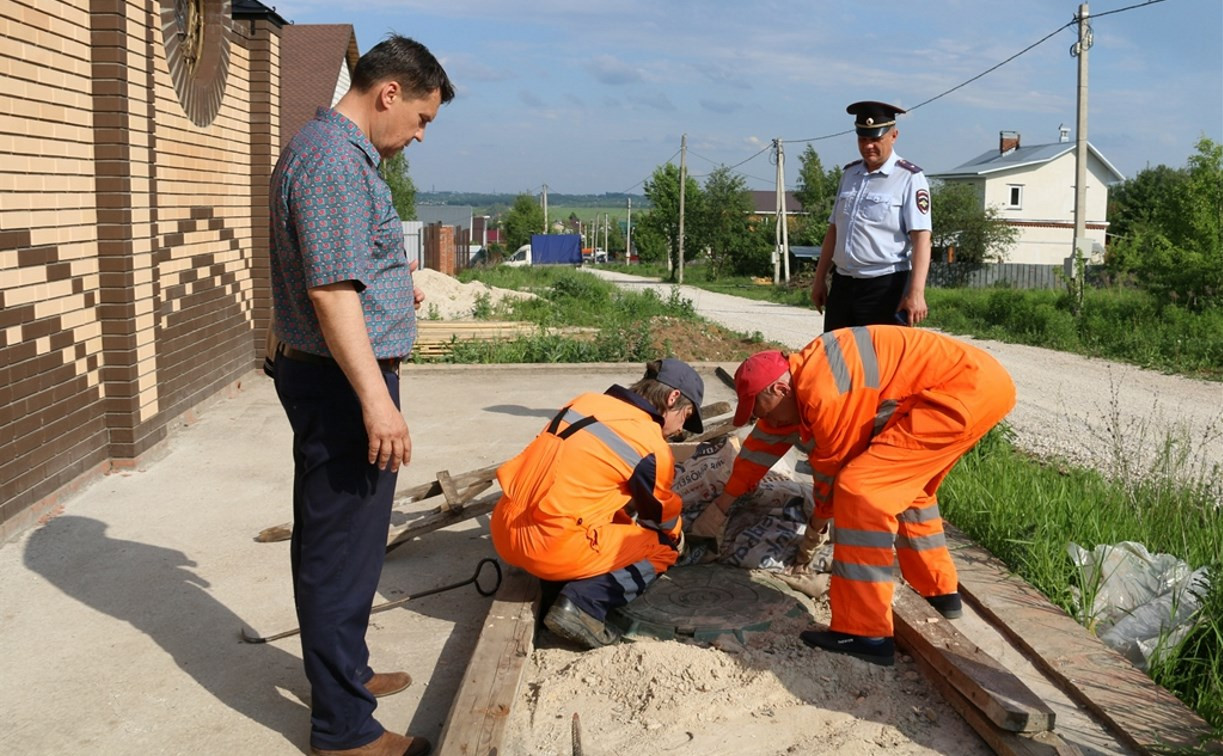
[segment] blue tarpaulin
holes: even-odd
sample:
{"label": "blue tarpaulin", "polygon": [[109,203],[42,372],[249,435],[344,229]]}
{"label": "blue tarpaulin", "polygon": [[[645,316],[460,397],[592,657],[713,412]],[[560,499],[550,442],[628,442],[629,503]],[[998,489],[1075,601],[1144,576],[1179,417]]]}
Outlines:
{"label": "blue tarpaulin", "polygon": [[533,234],[531,238],[531,258],[532,264],[567,264],[578,265],[582,264],[581,237],[575,234]]}

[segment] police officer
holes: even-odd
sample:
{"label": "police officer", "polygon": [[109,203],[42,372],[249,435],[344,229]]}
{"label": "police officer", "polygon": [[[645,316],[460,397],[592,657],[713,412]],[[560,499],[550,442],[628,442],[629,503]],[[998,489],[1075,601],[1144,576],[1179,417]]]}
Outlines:
{"label": "police officer", "polygon": [[[901,158],[893,151],[898,134],[895,117],[906,110],[878,101],[860,101],[847,106],[847,113],[854,115],[860,159],[845,166],[811,291],[812,304],[824,315],[824,332],[839,328],[877,324],[919,325],[929,314],[924,295],[931,254],[931,216],[929,184],[919,167]],[[833,273],[830,291],[828,273]]]}

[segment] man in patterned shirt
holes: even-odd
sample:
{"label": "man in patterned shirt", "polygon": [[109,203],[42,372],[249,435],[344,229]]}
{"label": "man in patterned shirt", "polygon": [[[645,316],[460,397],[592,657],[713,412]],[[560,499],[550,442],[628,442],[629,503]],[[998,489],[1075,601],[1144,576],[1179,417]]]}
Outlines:
{"label": "man in patterned shirt", "polygon": [[398,469],[412,458],[409,430],[399,408],[399,363],[411,350],[416,335],[415,310],[424,296],[414,290],[401,224],[378,166],[414,141],[423,141],[425,129],[455,91],[440,63],[422,44],[394,34],[359,58],[350,89],[332,109],[320,109],[283,150],[270,184],[271,235],[270,254],[275,334],[280,340],[272,370],[279,397],[293,429],[294,485],[291,566],[305,670],[312,688],[311,752],[317,754],[425,754],[432,748],[426,739],[387,732],[373,717],[376,697],[401,691],[412,681],[405,672],[373,673],[365,638],[371,605],[381,572]]}

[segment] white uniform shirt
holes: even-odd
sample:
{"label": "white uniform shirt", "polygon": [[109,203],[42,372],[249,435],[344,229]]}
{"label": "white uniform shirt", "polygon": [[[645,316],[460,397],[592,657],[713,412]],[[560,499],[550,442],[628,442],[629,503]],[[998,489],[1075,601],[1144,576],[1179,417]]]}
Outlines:
{"label": "white uniform shirt", "polygon": [[838,189],[837,199],[828,222],[836,225],[836,239],[833,260],[838,273],[857,278],[871,278],[911,269],[911,241],[909,235],[912,231],[931,230],[930,197],[927,179],[918,167],[902,159],[894,152],[877,171],[869,171],[861,159],[846,167]]}

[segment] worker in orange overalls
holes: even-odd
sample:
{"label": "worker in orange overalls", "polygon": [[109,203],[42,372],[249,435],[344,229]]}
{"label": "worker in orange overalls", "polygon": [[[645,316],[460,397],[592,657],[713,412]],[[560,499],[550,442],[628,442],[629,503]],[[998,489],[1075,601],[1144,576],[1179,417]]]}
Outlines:
{"label": "worker in orange overalls", "polygon": [[1015,406],[1015,386],[1005,369],[987,353],[956,339],[933,332],[899,326],[875,325],[828,331],[794,356],[775,351],[758,352],[741,364],[734,377],[738,401],[735,425],[758,419],[737,458],[723,493],[692,523],[691,535],[720,536],[731,503],[754,487],[772,465],[794,445],[806,452],[812,469],[815,507],[796,561],[808,563],[831,519],[834,549],[829,592],[832,616],[828,631],[805,631],[800,636],[807,645],[852,655],[884,666],[894,663],[892,601],[894,560],[898,560],[903,578],[948,619],[962,615],[956,570],[946,546],[935,492],[953,465]]}
{"label": "worker in orange overalls", "polygon": [[504,493],[494,508],[491,523],[492,542],[501,559],[544,580],[545,599],[555,596],[543,623],[559,637],[591,649],[618,641],[620,633],[606,621],[608,612],[631,601],[677,560],[684,545],[681,524],[682,499],[672,491],[675,460],[667,439],[684,429],[698,433],[703,430],[699,409],[703,396],[703,381],[687,363],[668,358],[648,364],[645,377],[630,387],[612,386],[604,394],[584,393],[566,405],[524,451],[500,467],[496,473]]}

